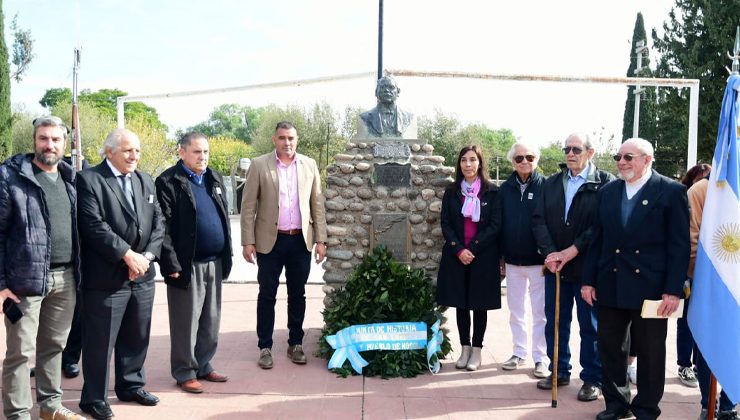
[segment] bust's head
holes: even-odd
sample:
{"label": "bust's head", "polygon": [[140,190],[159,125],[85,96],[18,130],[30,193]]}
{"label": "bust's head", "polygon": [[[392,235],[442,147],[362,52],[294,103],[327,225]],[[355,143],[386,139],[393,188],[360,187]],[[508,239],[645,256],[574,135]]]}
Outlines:
{"label": "bust's head", "polygon": [[400,89],[398,87],[394,78],[390,76],[385,76],[379,79],[378,78],[375,94],[377,98],[379,103],[388,104],[394,104],[400,93]]}

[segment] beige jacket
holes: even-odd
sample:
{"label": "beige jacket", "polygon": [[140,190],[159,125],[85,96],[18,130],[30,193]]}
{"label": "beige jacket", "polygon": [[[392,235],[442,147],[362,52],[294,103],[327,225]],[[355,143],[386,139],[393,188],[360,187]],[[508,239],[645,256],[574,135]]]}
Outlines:
{"label": "beige jacket", "polygon": [[688,277],[693,278],[694,274],[694,270],[699,238],[699,232],[701,224],[704,203],[707,195],[708,179],[701,179],[689,188],[688,193],[688,200],[690,208],[690,256],[688,272]]}
{"label": "beige jacket", "polygon": [[[242,197],[241,216],[241,245],[255,245],[257,252],[265,254],[271,251],[276,241],[279,210],[279,199],[278,176],[275,151],[273,151],[252,160],[247,176]],[[321,181],[316,162],[305,155],[297,154],[298,193],[303,232],[307,249],[311,251],[315,242],[326,242],[327,238],[324,199],[321,188]]]}

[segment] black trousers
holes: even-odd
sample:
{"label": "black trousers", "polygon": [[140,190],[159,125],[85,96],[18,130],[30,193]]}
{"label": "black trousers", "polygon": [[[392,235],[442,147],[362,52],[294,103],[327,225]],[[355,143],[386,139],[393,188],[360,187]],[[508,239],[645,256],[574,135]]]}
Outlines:
{"label": "black trousers", "polygon": [[294,235],[278,234],[274,248],[267,254],[257,253],[259,291],[257,305],[257,331],[259,348],[272,348],[273,342],[272,338],[274,327],[276,297],[281,271],[285,268],[286,283],[288,298],[288,324],[289,334],[288,345],[302,344],[304,333],[302,327],[306,309],[305,286],[310,272],[311,252],[307,250],[303,234]]}
{"label": "black trousers", "polygon": [[118,396],[129,397],[145,384],[144,363],[149,345],[152,310],[155,291],[154,280],[130,282],[118,290],[83,290],[84,305],[83,320],[84,325],[82,362],[83,366],[84,383],[81,395],[80,405],[86,405],[107,400],[110,359],[115,349],[115,391]]}
{"label": "black trousers", "polygon": [[[664,393],[665,375],[665,344],[667,332],[667,319],[642,319],[639,310],[631,310],[614,308],[601,304],[598,310],[598,347],[602,364],[602,390],[607,410],[622,412],[630,409],[639,420],[656,419],[660,414],[659,403]],[[637,370],[637,395],[630,403],[630,390],[627,369],[627,360],[630,347],[630,334],[635,342],[634,350],[638,359]]]}
{"label": "black trousers", "polygon": [[76,304],[74,309],[74,313],[70,331],[65,348],[62,353],[62,367],[72,364],[78,364],[80,360],[82,345],[83,326],[82,317],[83,306],[82,301],[82,293],[78,290]]}

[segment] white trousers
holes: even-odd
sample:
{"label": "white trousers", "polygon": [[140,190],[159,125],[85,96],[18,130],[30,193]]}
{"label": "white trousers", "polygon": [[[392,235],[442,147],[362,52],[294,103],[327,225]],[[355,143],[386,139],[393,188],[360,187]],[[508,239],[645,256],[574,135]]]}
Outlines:
{"label": "white trousers", "polygon": [[509,321],[513,340],[513,355],[526,359],[528,354],[528,345],[526,311],[526,301],[529,296],[532,319],[532,342],[531,351],[534,362],[542,362],[549,363],[544,332],[546,323],[545,310],[545,282],[541,265],[529,266],[521,266],[506,264],[506,279],[507,301],[510,313]]}

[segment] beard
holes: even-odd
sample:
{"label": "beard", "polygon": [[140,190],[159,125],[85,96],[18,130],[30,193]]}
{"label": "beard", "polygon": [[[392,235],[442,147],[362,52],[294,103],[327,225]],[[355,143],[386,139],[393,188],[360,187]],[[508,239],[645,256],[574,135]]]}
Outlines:
{"label": "beard", "polygon": [[635,174],[634,170],[630,170],[625,172],[624,173],[620,171],[618,175],[620,179],[627,181],[628,181],[632,180],[635,176]]}
{"label": "beard", "polygon": [[57,164],[62,158],[56,154],[52,153],[47,153],[35,151],[35,156],[36,160],[48,166],[53,166]]}

